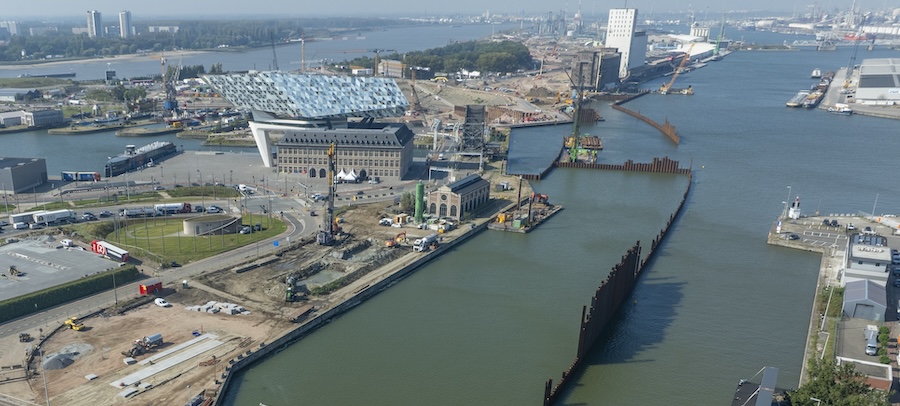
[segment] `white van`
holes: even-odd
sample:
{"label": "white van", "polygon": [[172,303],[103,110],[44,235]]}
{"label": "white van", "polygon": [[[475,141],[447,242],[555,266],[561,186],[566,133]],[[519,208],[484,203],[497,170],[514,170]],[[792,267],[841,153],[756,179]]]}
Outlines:
{"label": "white van", "polygon": [[13,224],[13,228],[18,230],[23,229],[27,229],[29,225],[23,222],[17,222]]}
{"label": "white van", "polygon": [[867,339],[867,341],[865,351],[867,355],[876,355],[877,353],[877,336],[873,336]]}

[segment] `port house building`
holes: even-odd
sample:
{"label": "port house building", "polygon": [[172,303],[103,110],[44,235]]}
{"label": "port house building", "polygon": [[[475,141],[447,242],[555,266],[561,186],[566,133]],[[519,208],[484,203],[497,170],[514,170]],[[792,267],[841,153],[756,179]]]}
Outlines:
{"label": "port house building", "polygon": [[375,177],[400,180],[412,166],[414,133],[404,124],[390,124],[370,123],[357,125],[353,128],[327,129],[323,128],[297,129],[286,131],[284,137],[276,143],[277,150],[276,159],[278,172],[303,174],[310,178],[325,178],[327,174],[327,151],[332,143],[335,144],[336,164],[335,170],[345,174],[345,180],[350,181],[354,178],[360,180]]}
{"label": "port house building", "polygon": [[[344,149],[345,153],[338,152],[338,168],[365,170],[372,176],[380,176],[368,172],[393,173],[399,178],[408,167],[407,157],[403,155],[406,147],[406,130],[390,127],[372,127],[375,119],[402,116],[409,107],[409,103],[394,80],[389,78],[349,76],[300,74],[276,71],[263,72],[251,71],[247,73],[223,75],[206,75],[202,78],[222,96],[240,108],[249,109],[253,115],[249,124],[265,167],[278,167],[279,170],[312,174],[311,169],[316,169],[318,178],[324,166],[324,151],[331,142],[338,143],[338,150]],[[277,161],[270,140],[288,136],[290,139],[276,142],[283,148]],[[362,123],[351,123],[349,118],[362,119]]]}
{"label": "port house building", "polygon": [[475,173],[450,184],[442,186],[428,194],[426,207],[428,214],[457,220],[461,220],[464,215],[472,211],[489,200],[490,183]]}

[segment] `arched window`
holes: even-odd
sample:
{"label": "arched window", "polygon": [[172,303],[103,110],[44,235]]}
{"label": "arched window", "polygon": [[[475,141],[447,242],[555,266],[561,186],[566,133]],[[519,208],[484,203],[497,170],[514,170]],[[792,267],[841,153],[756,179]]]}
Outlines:
{"label": "arched window", "polygon": [[440,206],[440,211],[438,215],[441,217],[446,217],[447,215],[447,205],[443,203]]}
{"label": "arched window", "polygon": [[317,174],[317,170],[316,169],[311,167],[308,172],[310,178],[315,178]]}
{"label": "arched window", "polygon": [[430,214],[436,214],[436,205],[435,203],[431,203],[428,212]]}
{"label": "arched window", "polygon": [[326,169],[323,168],[319,170],[319,177],[324,178],[328,177],[327,176],[327,172]]}
{"label": "arched window", "polygon": [[450,208],[450,217],[456,217],[457,215],[457,207],[456,205],[452,205]]}

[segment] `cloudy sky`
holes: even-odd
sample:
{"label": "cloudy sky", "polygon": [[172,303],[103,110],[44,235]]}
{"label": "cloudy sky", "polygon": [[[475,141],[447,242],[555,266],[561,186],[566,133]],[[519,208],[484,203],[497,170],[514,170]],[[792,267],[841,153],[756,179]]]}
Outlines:
{"label": "cloudy sky", "polygon": [[[260,16],[384,16],[388,15],[427,16],[454,14],[469,15],[481,14],[488,10],[492,13],[543,13],[568,9],[571,16],[579,6],[579,0],[461,0],[443,1],[399,0],[378,1],[368,0],[341,0],[334,2],[306,0],[224,0],[202,1],[166,0],[143,1],[127,0],[89,0],[83,1],[55,0],[22,1],[6,0],[0,12],[0,20],[15,18],[39,18],[70,19],[83,18],[87,9],[99,10],[111,22],[119,12],[126,9],[131,11],[135,20],[145,17],[167,16],[189,19],[201,16],[243,15]],[[691,9],[701,12],[706,11],[716,13],[731,10],[802,12],[814,3],[827,8],[849,8],[852,0],[838,1],[824,0],[730,0],[726,2],[719,0],[618,0],[614,1],[582,0],[581,9],[586,17],[606,15],[610,7],[635,7],[645,16],[652,12],[681,11]],[[892,7],[900,7],[898,0],[857,0],[857,4],[865,9]]]}

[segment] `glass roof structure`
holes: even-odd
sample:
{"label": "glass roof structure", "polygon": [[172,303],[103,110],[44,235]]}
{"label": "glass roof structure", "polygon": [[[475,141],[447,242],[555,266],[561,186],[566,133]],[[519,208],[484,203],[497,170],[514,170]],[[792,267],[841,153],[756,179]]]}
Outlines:
{"label": "glass roof structure", "polygon": [[203,75],[204,80],[225,98],[239,107],[266,112],[278,117],[314,119],[357,117],[376,118],[401,116],[409,108],[409,103],[394,80],[389,78],[299,74],[275,71],[259,72],[252,71],[248,73],[221,75]]}

